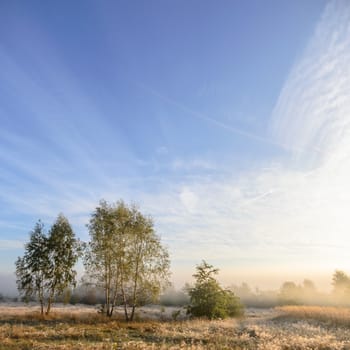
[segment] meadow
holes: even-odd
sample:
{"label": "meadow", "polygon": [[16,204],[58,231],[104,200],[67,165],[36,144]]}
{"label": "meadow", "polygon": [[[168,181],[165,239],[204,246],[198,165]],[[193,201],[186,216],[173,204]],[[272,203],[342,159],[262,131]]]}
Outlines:
{"label": "meadow", "polygon": [[293,350],[312,349],[350,349],[350,309],[344,308],[301,306],[289,306],[272,309],[247,309],[244,317],[238,319],[218,320],[188,320],[182,312],[179,320],[172,320],[173,309],[156,306],[141,309],[138,314],[139,320],[129,323],[122,320],[121,315],[108,319],[98,314],[93,307],[77,306],[59,306],[54,308],[52,315],[42,319],[39,314],[38,307],[34,305],[2,304],[0,308],[0,349],[146,349],[191,349],[195,350],[206,349],[218,350],[231,349],[264,349],[268,350],[287,349]]}

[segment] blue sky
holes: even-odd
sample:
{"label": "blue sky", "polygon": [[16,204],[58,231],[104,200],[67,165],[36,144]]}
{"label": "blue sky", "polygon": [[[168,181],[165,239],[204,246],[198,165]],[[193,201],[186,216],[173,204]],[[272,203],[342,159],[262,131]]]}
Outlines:
{"label": "blue sky", "polygon": [[49,227],[60,211],[67,215],[80,239],[88,240],[86,225],[90,214],[101,198],[111,201],[121,199],[138,203],[142,212],[153,215],[158,231],[171,254],[175,282],[181,283],[190,277],[195,264],[205,259],[221,268],[227,282],[235,279],[262,282],[256,278],[278,266],[293,272],[296,266],[307,266],[312,271],[320,269],[350,268],[350,261],[346,256],[349,246],[346,233],[350,227],[346,212],[350,199],[346,189],[350,166],[347,159],[350,148],[347,138],[349,111],[348,27],[350,10],[348,1],[73,1],[32,1],[0,2],[0,230],[1,274],[13,274],[15,258],[23,253],[23,245],[39,217]]}

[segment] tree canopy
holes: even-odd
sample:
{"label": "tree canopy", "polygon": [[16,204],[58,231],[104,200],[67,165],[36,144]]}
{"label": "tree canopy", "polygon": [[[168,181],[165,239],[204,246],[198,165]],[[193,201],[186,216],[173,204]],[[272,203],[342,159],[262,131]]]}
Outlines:
{"label": "tree canopy", "polygon": [[55,297],[62,295],[65,289],[75,285],[76,272],[73,268],[77,261],[81,251],[80,246],[68,221],[61,213],[55,222],[52,226],[48,234],[45,233],[44,226],[39,220],[36,224],[33,230],[30,234],[29,242],[25,245],[25,251],[23,257],[18,257],[16,264],[17,287],[20,293],[27,300],[31,298],[36,298],[40,303],[42,315],[46,304],[46,314],[49,314],[52,303]]}
{"label": "tree canopy", "polygon": [[88,227],[91,239],[89,243],[85,261],[86,269],[93,282],[104,290],[105,300],[105,307],[104,311],[107,316],[112,316],[115,306],[120,304],[124,305],[125,320],[134,320],[135,308],[144,302],[154,300],[168,283],[170,261],[166,248],[162,246],[159,236],[155,232],[152,218],[143,215],[135,205],[127,205],[122,200],[113,205],[102,200],[91,216]]}

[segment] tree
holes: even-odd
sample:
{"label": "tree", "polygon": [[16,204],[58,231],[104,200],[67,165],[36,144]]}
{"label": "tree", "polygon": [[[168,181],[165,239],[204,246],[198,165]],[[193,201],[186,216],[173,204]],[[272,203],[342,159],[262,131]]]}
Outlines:
{"label": "tree", "polygon": [[313,281],[309,279],[304,279],[302,288],[304,293],[308,293],[312,294],[316,293],[316,289],[315,285]]}
{"label": "tree", "polygon": [[350,285],[350,279],[346,273],[342,271],[338,270],[336,270],[333,275],[332,279],[332,283],[334,290],[334,292],[344,292],[344,290],[348,289]]}
{"label": "tree", "polygon": [[50,263],[48,248],[48,239],[44,231],[44,227],[40,220],[36,224],[33,231],[31,232],[29,241],[25,246],[25,252],[23,257],[18,257],[16,264],[17,287],[20,293],[28,300],[32,297],[36,297],[39,301],[41,309],[41,316],[44,312],[45,295],[48,280]]}
{"label": "tree", "polygon": [[220,271],[203,260],[201,264],[196,266],[197,271],[193,276],[196,280],[194,287],[189,289],[190,303],[188,310],[189,314],[195,317],[207,317],[211,319],[232,317],[242,314],[243,308],[238,297],[236,297],[232,291],[223,289],[214,277]]}
{"label": "tree", "polygon": [[304,279],[301,289],[302,289],[302,298],[304,303],[311,304],[317,303],[319,301],[320,295],[313,281],[309,279]]}
{"label": "tree", "polygon": [[302,303],[301,301],[302,291],[301,287],[295,283],[291,281],[287,281],[282,284],[282,285],[280,289],[279,296],[278,294],[280,304],[289,305],[298,305]]}
{"label": "tree", "polygon": [[103,289],[105,298],[105,312],[107,316],[112,316],[114,308],[116,304],[118,295],[122,269],[122,263],[124,259],[125,232],[128,221],[127,209],[121,201],[117,206],[108,204],[105,200],[101,200],[96,210],[92,213],[88,227],[90,235],[90,240],[85,258],[85,265],[90,277],[95,284]]}
{"label": "tree", "polygon": [[[143,216],[136,207],[130,207],[130,230],[128,231],[129,247],[127,254],[127,258],[129,270],[130,282],[123,280],[125,286],[129,285],[130,295],[130,304],[132,308],[130,316],[126,315],[126,318],[132,320],[135,312],[135,307],[148,301],[154,301],[159,295],[162,290],[167,284],[169,273],[169,258],[167,250],[161,244],[160,239],[155,233],[152,218]],[[121,288],[124,294],[125,287]]]}
{"label": "tree", "polygon": [[73,268],[79,256],[81,251],[79,242],[75,238],[73,231],[67,219],[61,213],[46,236],[43,224],[39,221],[31,233],[29,242],[25,246],[25,252],[23,257],[18,257],[16,264],[17,286],[19,291],[27,300],[32,297],[39,299],[42,316],[44,313],[44,308],[47,304],[46,311],[48,315],[55,297],[62,295],[67,288],[75,285],[75,281],[76,273]]}
{"label": "tree", "polygon": [[[122,200],[113,205],[102,200],[92,215],[88,226],[91,238],[85,260],[85,265],[88,272],[95,284],[103,288],[105,297],[105,314],[111,317],[116,304],[124,304],[125,320],[133,320],[135,313],[135,308],[145,301],[155,299],[166,285],[168,281],[170,263],[167,250],[161,245],[160,238],[155,233],[152,219],[143,215],[135,205],[128,206]],[[129,307],[132,308],[129,314]]]}
{"label": "tree", "polygon": [[332,280],[333,290],[333,294],[337,300],[337,301],[341,303],[345,303],[349,300],[350,292],[350,279],[348,275],[344,272],[340,270],[336,270],[333,275]]}
{"label": "tree", "polygon": [[73,231],[68,221],[63,214],[59,214],[55,222],[50,229],[48,239],[48,249],[50,262],[50,266],[47,285],[48,289],[48,296],[47,315],[50,311],[51,305],[55,297],[60,296],[71,286],[76,287],[76,271],[73,269],[81,253],[81,247],[80,242],[76,239]]}

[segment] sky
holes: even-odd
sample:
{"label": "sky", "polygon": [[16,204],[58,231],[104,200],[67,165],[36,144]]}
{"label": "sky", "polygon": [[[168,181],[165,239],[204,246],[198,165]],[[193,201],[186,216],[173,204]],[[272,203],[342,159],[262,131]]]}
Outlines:
{"label": "sky", "polygon": [[174,283],[179,286],[190,280],[196,264],[204,259],[220,269],[222,282],[228,284],[246,282],[264,287],[277,287],[287,278],[310,278],[323,285],[329,284],[334,269],[350,270],[350,98],[350,2],[345,0],[245,1],[162,0],[116,1],[14,1],[0,1],[0,279],[9,287],[14,288],[14,262],[23,252],[31,230],[40,218],[48,229],[60,212],[66,215],[80,239],[87,241],[89,237],[86,225],[92,212],[102,198],[112,202],[122,199],[129,203],[137,203],[142,213],[153,216],[156,230],[170,253]]}

